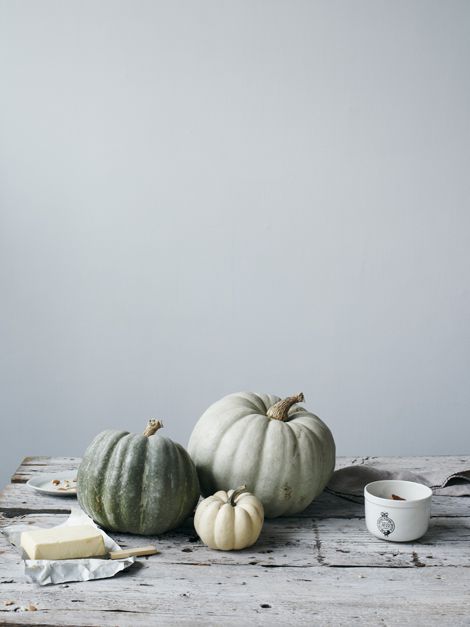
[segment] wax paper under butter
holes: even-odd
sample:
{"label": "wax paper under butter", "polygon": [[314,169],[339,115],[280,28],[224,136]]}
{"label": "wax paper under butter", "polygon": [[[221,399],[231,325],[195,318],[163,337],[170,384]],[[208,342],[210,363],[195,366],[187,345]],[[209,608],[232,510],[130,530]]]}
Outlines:
{"label": "wax paper under butter", "polygon": [[[94,558],[67,560],[30,560],[20,546],[21,532],[33,529],[32,525],[16,524],[4,528],[2,531],[13,545],[19,549],[24,562],[25,575],[31,581],[41,585],[54,584],[76,581],[85,581],[111,577],[130,566],[136,559],[132,557],[117,560]],[[82,510],[76,508],[71,511],[69,518],[61,526],[68,526],[88,524],[98,529],[103,537],[105,546],[108,552],[120,549],[119,545],[93,522]]]}

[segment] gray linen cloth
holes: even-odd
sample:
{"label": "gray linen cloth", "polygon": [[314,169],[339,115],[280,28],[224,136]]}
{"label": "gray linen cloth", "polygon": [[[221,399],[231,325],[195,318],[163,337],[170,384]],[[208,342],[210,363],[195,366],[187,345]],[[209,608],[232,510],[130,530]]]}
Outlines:
{"label": "gray linen cloth", "polygon": [[327,490],[340,496],[351,497],[362,497],[365,485],[374,481],[386,479],[397,479],[418,482],[430,487],[435,495],[448,496],[470,496],[470,470],[467,463],[466,467],[461,463],[456,462],[443,468],[437,469],[431,467],[425,471],[414,471],[406,469],[388,468],[383,465],[359,464],[345,467],[335,471],[328,485]]}

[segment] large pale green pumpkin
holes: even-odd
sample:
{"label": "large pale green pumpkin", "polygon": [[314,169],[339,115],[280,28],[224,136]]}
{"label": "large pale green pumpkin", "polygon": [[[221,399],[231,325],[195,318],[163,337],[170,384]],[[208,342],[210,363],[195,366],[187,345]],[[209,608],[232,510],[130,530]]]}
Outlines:
{"label": "large pale green pumpkin", "polygon": [[246,485],[248,490],[261,500],[268,518],[298,513],[307,507],[324,489],[332,474],[335,464],[335,443],[329,428],[315,415],[296,404],[304,400],[303,394],[282,400],[277,396],[244,392],[227,396],[215,403],[201,416],[191,435],[188,450],[196,465],[202,492],[205,496],[242,484]]}
{"label": "large pale green pumpkin", "polygon": [[86,451],[78,472],[77,483],[78,499],[82,509],[104,528],[115,531],[146,535],[160,534],[181,524],[191,513],[199,498],[199,487],[196,469],[189,455],[182,446],[155,432],[163,425],[158,421],[150,421],[143,435],[114,430],[104,431],[96,436]]}

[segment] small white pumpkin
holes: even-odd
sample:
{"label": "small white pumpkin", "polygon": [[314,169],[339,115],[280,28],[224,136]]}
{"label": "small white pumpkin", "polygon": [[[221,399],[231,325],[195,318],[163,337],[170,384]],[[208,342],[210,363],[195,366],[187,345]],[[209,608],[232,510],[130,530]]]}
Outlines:
{"label": "small white pumpkin", "polygon": [[194,524],[196,531],[204,543],[211,548],[221,550],[238,550],[252,546],[258,540],[264,521],[264,510],[261,501],[246,490],[246,486],[241,486],[240,488],[226,492],[222,490],[203,500],[198,506],[195,513]]}

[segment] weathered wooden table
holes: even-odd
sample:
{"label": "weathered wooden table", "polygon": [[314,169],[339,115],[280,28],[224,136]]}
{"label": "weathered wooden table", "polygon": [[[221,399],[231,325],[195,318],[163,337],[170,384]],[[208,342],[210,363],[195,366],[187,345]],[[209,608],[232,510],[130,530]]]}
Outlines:
{"label": "weathered wooden table", "polygon": [[[400,625],[470,625],[470,498],[434,497],[431,527],[425,537],[414,543],[397,544],[376,539],[366,532],[361,504],[325,493],[299,516],[266,521],[262,534],[256,546],[242,552],[224,553],[206,549],[197,538],[190,521],[180,530],[145,541],[158,543],[161,555],[140,559],[129,570],[110,579],[42,587],[25,581],[21,561],[15,549],[0,534],[0,623],[11,625],[90,625],[102,627],[110,625],[146,626],[160,624],[229,624]],[[65,520],[72,502],[66,498],[42,496],[29,489],[24,483],[36,473],[69,471],[78,467],[79,458],[30,457],[25,459],[0,496],[1,526],[19,521],[44,526],[52,526]],[[446,463],[450,458],[339,458],[337,467],[358,463],[381,463],[417,470]],[[142,545],[142,538],[126,535],[113,535],[123,547]],[[470,458],[460,458],[468,466]]]}

